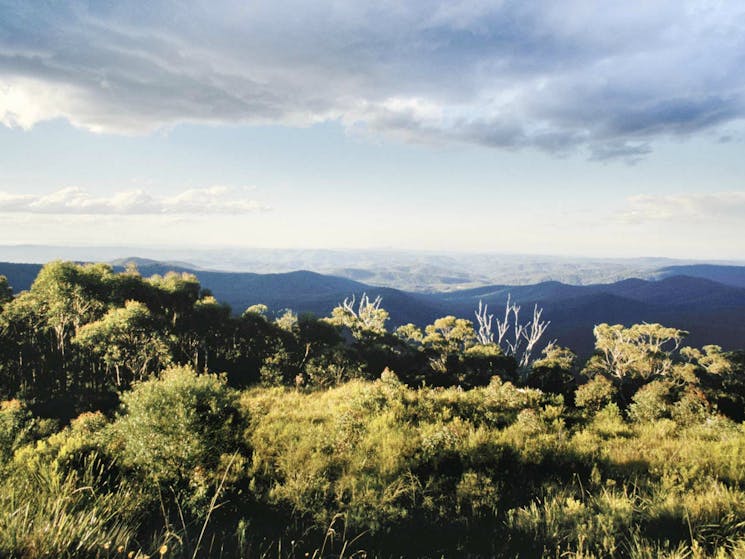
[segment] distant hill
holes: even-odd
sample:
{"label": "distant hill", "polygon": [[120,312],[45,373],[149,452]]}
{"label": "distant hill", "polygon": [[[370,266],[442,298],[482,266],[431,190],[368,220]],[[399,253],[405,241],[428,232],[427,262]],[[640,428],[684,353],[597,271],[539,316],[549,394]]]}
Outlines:
{"label": "distant hill", "polygon": [[709,279],[727,285],[745,288],[745,266],[714,265],[708,264],[697,264],[693,265],[687,265],[669,266],[658,269],[657,276],[663,278],[678,275]]}
{"label": "distant hill", "polygon": [[156,267],[161,268],[166,267],[171,270],[177,271],[182,270],[197,270],[202,268],[189,263],[178,261],[161,261],[147,258],[137,257],[126,257],[124,258],[119,258],[109,261],[108,263],[115,267],[120,268],[132,264],[136,265],[140,269],[145,268]]}
{"label": "distant hill", "polygon": [[[583,356],[589,355],[593,347],[592,329],[598,322],[629,324],[645,321],[662,323],[689,331],[688,344],[699,346],[713,342],[728,349],[745,348],[745,288],[724,284],[705,277],[671,276],[656,281],[629,279],[607,284],[573,285],[550,281],[529,285],[493,285],[464,290],[433,293],[417,293],[369,285],[360,281],[306,271],[266,274],[206,271],[138,258],[138,268],[143,275],[163,274],[171,270],[193,272],[202,284],[237,313],[254,304],[264,303],[276,314],[289,307],[298,313],[310,312],[320,316],[328,315],[335,305],[353,294],[358,297],[364,292],[373,297],[380,295],[383,299],[383,306],[391,315],[391,327],[410,322],[423,326],[442,316],[451,314],[473,320],[475,310],[480,300],[489,305],[490,312],[501,317],[508,294],[522,307],[521,317],[528,321],[535,303],[544,309],[543,318],[552,321],[545,337],[570,347]],[[42,265],[0,263],[0,274],[7,276],[15,292],[28,289]],[[732,282],[736,271],[722,271]],[[133,259],[123,259],[116,264],[119,269]],[[716,266],[707,272],[714,276]]]}
{"label": "distant hill", "polygon": [[[390,313],[392,323],[398,325],[410,322],[425,324],[442,315],[439,305],[433,304],[414,295],[395,289],[371,286],[345,278],[323,275],[307,271],[299,271],[275,274],[262,274],[204,271],[139,259],[123,259],[114,268],[121,271],[127,263],[134,260],[141,274],[147,277],[172,271],[193,273],[199,280],[203,287],[210,290],[218,300],[231,306],[234,312],[240,313],[251,305],[263,303],[276,313],[289,308],[299,313],[308,312],[321,316],[329,315],[331,310],[347,297],[354,295],[358,298],[365,292],[372,297],[380,295],[385,302],[385,307]],[[5,275],[16,293],[29,288],[42,266],[37,264],[0,263],[0,275]]]}
{"label": "distant hill", "polygon": [[499,317],[509,293],[513,300],[522,305],[521,315],[526,317],[532,313],[532,304],[537,304],[544,309],[543,318],[552,321],[546,335],[586,356],[593,348],[592,327],[601,322],[629,324],[641,322],[658,322],[690,331],[687,343],[697,346],[714,343],[730,349],[745,348],[745,289],[722,284],[708,279],[682,276],[673,276],[657,281],[628,279],[613,283],[575,286],[554,282],[546,282],[529,286],[491,286],[447,293],[431,294],[430,298],[438,301],[452,314],[472,318],[474,309],[480,300],[489,305],[490,311]]}
{"label": "distant hill", "polygon": [[11,263],[0,263],[0,275],[5,275],[15,294],[16,293],[26,290],[30,287],[41,268],[41,264]]}

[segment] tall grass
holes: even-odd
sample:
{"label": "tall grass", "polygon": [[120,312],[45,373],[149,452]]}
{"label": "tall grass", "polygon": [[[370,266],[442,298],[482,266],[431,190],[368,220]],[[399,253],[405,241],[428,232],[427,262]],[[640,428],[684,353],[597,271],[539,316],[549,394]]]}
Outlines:
{"label": "tall grass", "polygon": [[[449,557],[664,558],[719,559],[745,557],[745,428],[714,414],[692,423],[668,418],[630,418],[614,404],[580,412],[564,407],[561,398],[496,380],[491,385],[470,390],[406,387],[390,374],[375,382],[357,381],[316,392],[285,388],[256,388],[234,395],[219,377],[204,378],[185,372],[136,387],[126,401],[143,400],[114,418],[88,414],[57,433],[32,440],[13,437],[5,469],[0,472],[0,558],[99,558],[130,557],[302,559],[309,557]],[[224,429],[225,417],[241,429]],[[131,447],[148,450],[132,459]]]}
{"label": "tall grass", "polygon": [[139,526],[137,515],[132,513],[137,496],[135,492],[122,485],[114,487],[104,481],[107,477],[106,466],[94,459],[90,459],[82,470],[61,474],[50,468],[35,471],[26,475],[15,475],[3,481],[0,491],[0,555],[7,557],[65,558],[70,557],[108,557],[118,549],[127,550],[132,547]]}

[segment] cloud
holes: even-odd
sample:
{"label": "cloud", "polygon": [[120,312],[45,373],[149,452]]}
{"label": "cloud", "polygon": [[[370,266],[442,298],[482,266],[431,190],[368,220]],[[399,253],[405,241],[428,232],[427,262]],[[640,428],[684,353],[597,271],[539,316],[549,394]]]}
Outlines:
{"label": "cloud", "polygon": [[631,223],[641,223],[655,221],[674,221],[682,223],[699,222],[707,221],[720,224],[724,221],[745,224],[745,192],[730,192],[698,193],[659,196],[653,195],[639,195],[631,197],[627,200],[627,208],[618,215],[621,221]]}
{"label": "cloud", "polygon": [[279,4],[224,0],[209,2],[150,1],[33,3],[9,0],[0,5],[0,123],[26,129],[43,120],[62,117],[95,132],[143,133],[182,122],[273,124],[303,126],[334,119],[353,129],[420,142],[465,142],[506,149],[534,148],[557,154],[585,148],[593,159],[644,157],[655,139],[672,136],[685,137],[716,129],[745,117],[745,4],[720,2],[667,0],[633,3],[537,0],[533,2],[442,1],[380,2],[292,1]]}
{"label": "cloud", "polygon": [[231,188],[219,186],[203,189],[189,189],[172,196],[155,196],[143,190],[134,190],[117,192],[107,197],[97,197],[80,187],[68,187],[43,195],[28,195],[14,194],[0,191],[0,213],[12,213],[92,215],[157,215],[168,214],[172,215],[189,214],[199,215],[218,214],[244,214],[268,209],[257,201],[235,196]]}

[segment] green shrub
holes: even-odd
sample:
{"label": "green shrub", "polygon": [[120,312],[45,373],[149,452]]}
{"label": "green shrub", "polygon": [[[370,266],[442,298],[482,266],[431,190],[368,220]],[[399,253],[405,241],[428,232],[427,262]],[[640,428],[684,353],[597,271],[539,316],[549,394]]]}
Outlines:
{"label": "green shrub", "polygon": [[688,387],[683,393],[679,399],[673,406],[671,411],[671,415],[674,420],[680,424],[689,426],[699,424],[703,422],[711,416],[711,406],[702,392],[695,387]]}
{"label": "green shrub", "polygon": [[0,402],[0,467],[4,466],[11,458],[16,450],[25,443],[30,440],[33,426],[33,419],[31,414],[20,400],[11,400]]}
{"label": "green shrub", "polygon": [[663,418],[669,418],[671,415],[673,396],[673,385],[667,381],[655,380],[641,387],[635,394],[632,399],[632,403],[629,407],[629,416],[636,421],[652,421]]}
{"label": "green shrub", "polygon": [[104,448],[105,432],[108,422],[104,415],[99,412],[87,412],[72,420],[68,427],[21,448],[16,453],[12,463],[13,467],[30,472],[39,472],[48,469],[63,477],[78,470],[82,470],[94,455],[107,464],[113,464],[114,458],[107,455]]}
{"label": "green shrub", "polygon": [[162,487],[173,486],[189,490],[189,500],[194,503],[205,501],[209,488],[216,484],[229,455],[239,450],[243,421],[236,407],[238,394],[228,387],[224,377],[211,374],[197,375],[191,368],[175,367],[165,371],[160,378],[135,384],[132,390],[122,395],[122,412],[111,426],[110,433],[112,438],[109,446],[125,467],[132,468],[144,479]]}
{"label": "green shrub", "polygon": [[577,389],[575,393],[575,403],[577,407],[584,408],[590,412],[596,412],[612,401],[612,399],[616,392],[614,385],[608,379],[601,375],[596,375],[588,382]]}

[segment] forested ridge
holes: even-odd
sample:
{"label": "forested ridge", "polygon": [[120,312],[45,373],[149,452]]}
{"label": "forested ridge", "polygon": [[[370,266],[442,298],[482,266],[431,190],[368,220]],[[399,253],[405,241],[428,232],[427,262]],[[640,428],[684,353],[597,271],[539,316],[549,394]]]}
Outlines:
{"label": "forested ridge", "polygon": [[238,313],[216,300],[193,275],[181,272],[143,278],[134,266],[117,273],[110,265],[55,262],[43,266],[30,289],[16,294],[1,275],[0,279],[0,557],[291,557],[320,556],[439,557],[742,557],[745,549],[745,353],[715,346],[687,347],[685,331],[657,324],[595,326],[595,352],[587,361],[543,335],[550,319],[536,306],[477,307],[469,317],[444,316],[421,328],[411,323],[391,329],[384,299],[350,295],[326,317],[271,311],[259,304]]}
{"label": "forested ridge", "polygon": [[[667,268],[655,280],[630,277],[611,283],[589,284],[585,281],[578,285],[552,281],[515,285],[484,283],[475,289],[416,292],[372,285],[332,275],[325,275],[301,269],[283,273],[220,272],[196,269],[188,264],[160,262],[140,259],[122,259],[112,262],[115,271],[123,271],[127,263],[135,261],[143,276],[164,275],[173,270],[194,274],[202,287],[210,290],[217,300],[229,305],[237,315],[250,306],[264,303],[273,317],[288,307],[296,312],[327,316],[346,297],[367,293],[371,298],[382,297],[389,316],[386,326],[390,330],[411,322],[422,328],[443,316],[471,317],[480,300],[494,310],[503,307],[508,296],[528,310],[537,302],[550,318],[550,324],[545,335],[546,339],[556,339],[573,350],[584,362],[594,351],[593,326],[603,322],[629,325],[644,322],[659,323],[688,331],[687,344],[700,347],[714,343],[728,350],[739,349],[745,336],[745,324],[740,318],[745,310],[745,289],[741,284],[745,267],[697,266]],[[28,290],[43,265],[0,262],[0,275],[5,275],[16,291]]]}

